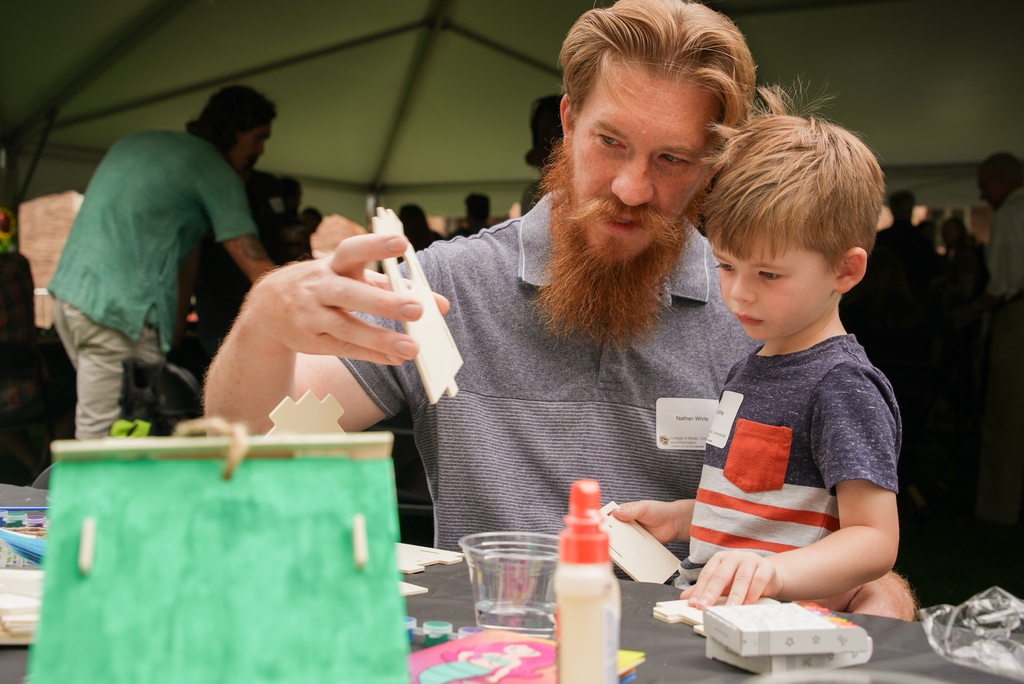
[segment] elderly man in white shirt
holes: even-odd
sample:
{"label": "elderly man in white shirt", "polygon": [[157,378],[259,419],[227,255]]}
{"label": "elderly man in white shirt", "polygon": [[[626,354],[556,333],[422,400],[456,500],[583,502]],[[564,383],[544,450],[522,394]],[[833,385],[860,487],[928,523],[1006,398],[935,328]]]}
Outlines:
{"label": "elderly man in white shirt", "polygon": [[982,198],[996,210],[986,257],[990,278],[984,294],[971,305],[976,313],[992,311],[988,382],[982,421],[979,478],[975,515],[982,520],[1011,525],[1018,522],[1024,488],[1024,424],[1020,412],[1024,402],[1024,170],[1019,159],[1008,153],[998,153],[986,159],[978,168],[978,183]]}

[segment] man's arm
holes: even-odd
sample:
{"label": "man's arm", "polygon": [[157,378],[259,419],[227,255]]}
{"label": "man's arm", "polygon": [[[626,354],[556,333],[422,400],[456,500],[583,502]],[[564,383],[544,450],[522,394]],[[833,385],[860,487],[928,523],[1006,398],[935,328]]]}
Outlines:
{"label": "man's arm", "polygon": [[201,246],[197,245],[187,257],[180,267],[178,279],[178,294],[175,327],[172,340],[172,347],[177,347],[183,337],[188,313],[197,278]]}
{"label": "man's arm", "polygon": [[253,234],[248,234],[226,240],[222,244],[228,253],[246,276],[253,282],[265,273],[276,267],[275,263],[270,259],[258,237]]}
{"label": "man's arm", "polygon": [[[331,258],[296,263],[276,270],[254,284],[231,331],[221,347],[208,372],[205,394],[206,414],[246,423],[253,432],[264,432],[270,425],[268,414],[286,395],[297,399],[309,388],[321,397],[330,391],[345,410],[341,423],[346,430],[359,430],[375,423],[384,415],[335,356],[395,365],[416,357],[419,345],[408,335],[368,323],[350,313],[356,311],[401,321],[417,320],[423,308],[410,294],[390,292],[385,276],[364,270],[367,262],[402,255],[408,243],[404,238],[371,234],[351,238],[341,243]],[[441,302],[443,312],[448,302]]]}
{"label": "man's arm", "polygon": [[916,620],[919,605],[915,593],[905,578],[895,572],[890,572],[884,576],[874,581],[861,585],[846,593],[826,599],[819,599],[814,602],[832,610],[888,617],[908,621]]}

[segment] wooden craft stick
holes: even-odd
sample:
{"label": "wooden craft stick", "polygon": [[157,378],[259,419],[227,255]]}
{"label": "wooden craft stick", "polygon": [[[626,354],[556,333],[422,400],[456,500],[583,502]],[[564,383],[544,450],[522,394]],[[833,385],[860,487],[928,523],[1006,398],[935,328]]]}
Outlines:
{"label": "wooden craft stick", "polygon": [[[409,268],[410,278],[407,282],[401,276],[396,258],[383,259],[382,264],[393,291],[410,293],[419,300],[423,308],[423,313],[419,320],[404,323],[405,331],[419,343],[420,351],[415,360],[422,381],[431,404],[435,404],[445,392],[453,398],[459,390],[454,377],[462,365],[463,361],[448,327],[437,305],[435,298],[413,248],[409,245],[403,256]],[[371,220],[375,234],[404,235],[403,225],[391,209],[378,208],[377,215]]]}

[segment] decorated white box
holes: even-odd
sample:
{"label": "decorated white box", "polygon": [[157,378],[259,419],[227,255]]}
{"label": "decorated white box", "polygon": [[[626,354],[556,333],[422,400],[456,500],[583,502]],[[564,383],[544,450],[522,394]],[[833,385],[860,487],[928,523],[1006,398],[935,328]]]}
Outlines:
{"label": "decorated white box", "polygon": [[825,654],[865,651],[870,650],[870,640],[865,630],[845,618],[815,604],[781,603],[777,604],[709,607],[704,612],[704,627],[709,639],[713,639],[740,656],[753,656]]}

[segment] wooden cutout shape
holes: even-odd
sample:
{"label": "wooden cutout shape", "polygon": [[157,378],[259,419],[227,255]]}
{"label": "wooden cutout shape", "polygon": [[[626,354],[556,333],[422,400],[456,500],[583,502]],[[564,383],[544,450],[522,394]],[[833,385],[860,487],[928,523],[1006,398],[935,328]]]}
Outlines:
{"label": "wooden cutout shape", "polygon": [[402,581],[399,581],[399,587],[401,596],[407,596],[418,595],[428,593],[428,588]]}
{"label": "wooden cutout shape", "polygon": [[[418,342],[420,349],[415,361],[430,403],[435,404],[446,391],[449,397],[455,396],[459,390],[454,378],[464,362],[437,304],[435,298],[413,248],[410,243],[403,257],[409,267],[410,277],[408,281],[402,278],[398,266],[397,258],[384,259],[382,264],[393,291],[411,293],[422,305],[423,313],[419,320],[404,323],[405,331]],[[374,234],[405,235],[401,222],[391,209],[378,208],[372,223]]]}
{"label": "wooden cutout shape", "polygon": [[[703,626],[703,610],[689,605],[687,600],[676,600],[672,601],[664,601],[656,603],[653,612],[654,617],[666,623],[680,623],[698,626]],[[761,605],[779,603],[774,598],[762,597],[755,603]],[[724,605],[726,598],[721,596],[717,605]]]}
{"label": "wooden cutout shape", "polygon": [[653,537],[649,532],[636,522],[623,522],[611,515],[611,511],[619,506],[614,502],[610,502],[601,509],[603,525],[609,536],[610,552],[614,563],[635,581],[662,584],[678,570],[679,562],[675,555]]}
{"label": "wooden cutout shape", "polygon": [[274,426],[267,432],[267,436],[278,434],[345,434],[338,421],[345,411],[331,394],[326,395],[323,400],[319,400],[311,389],[304,394],[297,403],[290,397],[285,397],[269,415],[270,419],[274,422]]}
{"label": "wooden cutout shape", "polygon": [[436,564],[452,564],[462,562],[464,554],[460,553],[401,543],[396,544],[396,554],[399,570],[406,575],[424,571],[425,566]]}
{"label": "wooden cutout shape", "polygon": [[0,569],[0,645],[29,645],[33,640],[38,623],[43,591],[43,571],[36,569],[5,569]]}
{"label": "wooden cutout shape", "polygon": [[698,625],[703,623],[703,618],[702,609],[690,606],[687,601],[683,600],[657,602],[655,606],[653,612],[654,617],[666,623],[680,623],[692,625]]}

